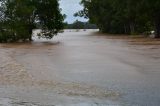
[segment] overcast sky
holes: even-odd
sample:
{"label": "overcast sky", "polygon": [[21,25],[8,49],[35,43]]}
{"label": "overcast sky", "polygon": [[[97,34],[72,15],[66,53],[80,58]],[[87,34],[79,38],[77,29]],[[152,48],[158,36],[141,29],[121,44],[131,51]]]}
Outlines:
{"label": "overcast sky", "polygon": [[78,19],[78,20],[83,21],[88,21],[86,19],[78,17],[74,17],[73,14],[78,11],[83,9],[83,7],[79,4],[81,0],[60,0],[60,8],[62,8],[62,13],[67,15],[67,17],[65,21],[68,21],[66,22],[71,23]]}

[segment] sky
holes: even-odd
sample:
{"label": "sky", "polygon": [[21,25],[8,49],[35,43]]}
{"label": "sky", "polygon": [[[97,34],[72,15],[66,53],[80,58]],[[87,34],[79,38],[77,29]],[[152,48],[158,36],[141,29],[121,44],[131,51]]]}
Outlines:
{"label": "sky", "polygon": [[60,0],[60,8],[62,8],[62,13],[67,15],[67,19],[66,17],[65,22],[72,23],[78,19],[80,21],[85,21],[83,22],[88,21],[86,19],[79,17],[75,17],[73,16],[75,12],[76,13],[78,11],[83,9],[83,7],[79,4],[81,0]]}

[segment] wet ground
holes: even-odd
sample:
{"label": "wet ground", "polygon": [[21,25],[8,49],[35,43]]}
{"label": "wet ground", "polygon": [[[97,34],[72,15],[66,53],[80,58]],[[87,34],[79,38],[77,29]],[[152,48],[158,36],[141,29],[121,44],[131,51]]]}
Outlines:
{"label": "wet ground", "polygon": [[43,40],[35,39],[35,42],[29,43],[1,44],[0,47],[0,106],[159,106],[160,104],[160,47],[158,39],[155,44],[150,39],[134,38],[129,38],[121,39],[124,37],[115,37],[100,35],[93,30],[89,30],[87,31],[78,31],[80,32],[66,31],[58,36],[57,36],[52,40]]}

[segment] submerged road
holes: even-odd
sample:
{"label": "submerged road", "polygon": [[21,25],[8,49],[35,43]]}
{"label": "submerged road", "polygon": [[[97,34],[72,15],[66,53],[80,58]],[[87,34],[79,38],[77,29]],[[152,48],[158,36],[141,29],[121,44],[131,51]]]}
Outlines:
{"label": "submerged road", "polygon": [[36,39],[33,43],[17,44],[1,44],[0,49],[0,106],[69,106],[160,106],[160,50],[160,46],[151,47],[143,45],[130,45],[126,41],[118,39],[109,39],[108,37],[96,34],[91,30],[87,31],[73,32],[66,31],[53,39],[54,40],[42,40]]}

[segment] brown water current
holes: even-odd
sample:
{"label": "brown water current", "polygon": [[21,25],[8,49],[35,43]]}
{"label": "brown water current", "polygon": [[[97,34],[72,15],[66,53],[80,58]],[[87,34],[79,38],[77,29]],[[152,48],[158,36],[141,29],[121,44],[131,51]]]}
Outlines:
{"label": "brown water current", "polygon": [[159,106],[160,104],[160,45],[156,44],[148,45],[138,44],[135,38],[133,42],[131,39],[114,39],[107,36],[96,34],[96,30],[78,31],[80,32],[66,30],[65,32],[60,34],[51,40],[38,39],[34,37],[34,41],[31,43],[20,43],[0,44],[0,106]]}

